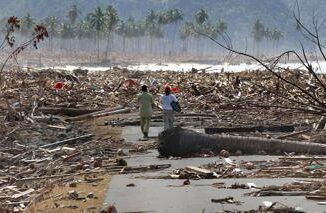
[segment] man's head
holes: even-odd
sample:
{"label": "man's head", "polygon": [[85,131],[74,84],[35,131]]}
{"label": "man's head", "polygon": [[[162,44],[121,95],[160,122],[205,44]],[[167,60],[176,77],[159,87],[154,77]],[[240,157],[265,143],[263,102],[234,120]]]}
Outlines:
{"label": "man's head", "polygon": [[166,94],[170,94],[171,90],[170,86],[166,86],[164,91],[165,91]]}
{"label": "man's head", "polygon": [[146,92],[148,91],[148,89],[146,85],[144,85],[141,87],[141,91]]}

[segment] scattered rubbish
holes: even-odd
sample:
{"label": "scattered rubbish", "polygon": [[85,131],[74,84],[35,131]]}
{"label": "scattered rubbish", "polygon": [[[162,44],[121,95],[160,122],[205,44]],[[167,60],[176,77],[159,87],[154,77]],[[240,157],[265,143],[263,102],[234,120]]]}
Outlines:
{"label": "scattered rubbish", "polygon": [[[128,166],[125,157],[129,153],[143,154],[152,149],[159,149],[161,155],[176,160],[185,157],[208,157],[220,155],[223,159],[210,164],[175,169],[163,178],[183,179],[183,185],[195,185],[194,180],[210,178],[281,178],[285,177],[302,178],[320,178],[315,181],[289,184],[280,186],[257,186],[253,183],[227,185],[223,183],[214,183],[209,185],[218,188],[247,190],[251,196],[304,196],[308,199],[314,200],[320,205],[325,205],[325,192],[324,185],[326,157],[322,156],[325,152],[325,118],[320,118],[320,112],[312,109],[312,113],[306,113],[307,109],[300,113],[294,110],[298,105],[288,102],[274,93],[267,94],[259,85],[274,88],[277,80],[264,72],[240,72],[235,76],[231,73],[214,74],[194,69],[192,73],[150,72],[145,74],[124,69],[107,72],[91,72],[79,68],[72,72],[50,69],[25,72],[3,72],[0,114],[3,121],[0,125],[1,140],[0,161],[1,176],[0,181],[2,202],[0,211],[25,211],[55,185],[65,184],[70,187],[68,193],[61,196],[73,200],[86,200],[96,198],[94,192],[78,190],[81,181],[95,186],[104,179],[97,174],[122,174],[151,172],[170,168],[171,164],[157,164],[141,166]],[[204,128],[207,133],[219,135],[207,135],[178,127],[164,132],[159,136],[160,144],[151,141],[129,145],[115,139],[98,137],[89,132],[86,127],[91,119],[100,118],[104,128],[139,124],[139,118],[131,113],[120,120],[120,114],[137,111],[138,104],[135,98],[141,84],[145,82],[152,82],[151,92],[157,102],[163,85],[172,81],[171,87],[183,107],[183,112],[176,114],[177,125],[195,128]],[[258,154],[280,154],[279,160],[245,161],[235,161],[232,155]],[[303,212],[302,208],[293,208],[269,202],[262,210],[282,210],[296,212]],[[232,197],[220,199],[212,199],[212,202],[235,204],[241,203]],[[54,208],[79,209],[77,205],[65,205],[54,202]],[[162,122],[162,113],[156,108],[152,118],[157,122]],[[101,212],[118,212],[114,206],[110,206]],[[280,104],[284,108],[276,110],[270,102]],[[296,91],[292,88],[281,88],[279,94],[283,94],[288,90]],[[289,71],[281,74],[288,77],[294,74]],[[115,115],[105,121],[102,117]],[[307,153],[311,155],[299,156],[294,155]],[[306,85],[305,80],[299,79],[302,84]],[[82,176],[79,181],[73,179]],[[300,102],[301,96],[295,97]],[[131,183],[127,187],[136,186]],[[314,123],[316,128],[312,131]]]}
{"label": "scattered rubbish", "polygon": [[242,202],[234,200],[234,198],[230,196],[230,197],[223,198],[219,199],[211,199],[211,202],[216,203],[227,204],[225,203],[229,204],[232,204],[241,205]]}

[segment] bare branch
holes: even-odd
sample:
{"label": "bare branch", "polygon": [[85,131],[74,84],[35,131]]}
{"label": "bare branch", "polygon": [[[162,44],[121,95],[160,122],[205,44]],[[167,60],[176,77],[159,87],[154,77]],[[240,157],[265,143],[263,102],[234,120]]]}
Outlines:
{"label": "bare branch", "polygon": [[[248,57],[259,63],[261,65],[267,70],[280,79],[290,85],[300,90],[302,93],[316,102],[321,106],[326,108],[326,105],[312,94],[311,94],[304,89],[298,85],[284,78],[280,75],[274,71],[259,59],[255,57],[252,55],[242,52],[232,49],[225,45],[221,43],[215,39],[208,35],[204,33],[195,31],[198,34],[208,38],[218,45],[219,46],[225,49],[234,53]],[[289,51],[287,51],[278,56],[277,58],[280,58],[284,56],[292,53],[293,54],[297,57],[302,60],[298,54],[293,50]]]}

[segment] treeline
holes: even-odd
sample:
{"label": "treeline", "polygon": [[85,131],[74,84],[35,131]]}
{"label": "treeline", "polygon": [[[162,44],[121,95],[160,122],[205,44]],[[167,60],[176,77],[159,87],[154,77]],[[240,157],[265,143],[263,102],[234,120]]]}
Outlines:
{"label": "treeline", "polygon": [[[228,30],[228,24],[226,20],[219,19],[213,21],[206,9],[199,9],[193,16],[192,20],[185,20],[183,11],[179,9],[151,10],[140,19],[137,19],[131,16],[125,19],[120,16],[116,8],[110,5],[103,7],[97,7],[83,16],[77,5],[73,5],[66,11],[66,15],[63,19],[56,16],[51,16],[47,17],[42,20],[38,20],[29,13],[28,13],[21,18],[21,26],[20,31],[21,35],[27,35],[31,33],[35,23],[41,23],[46,27],[49,33],[49,41],[47,46],[50,51],[57,50],[94,50],[98,60],[108,60],[111,52],[118,52],[122,54],[150,54],[155,56],[194,55],[210,55],[223,54],[223,50],[219,50],[206,39],[201,37],[198,33],[204,33],[215,39],[223,38],[226,34]],[[251,29],[248,29],[250,37],[250,50],[259,55],[261,48],[264,48],[264,53],[273,52],[284,37],[284,33],[274,27],[270,28],[265,26],[258,18],[254,23]]]}

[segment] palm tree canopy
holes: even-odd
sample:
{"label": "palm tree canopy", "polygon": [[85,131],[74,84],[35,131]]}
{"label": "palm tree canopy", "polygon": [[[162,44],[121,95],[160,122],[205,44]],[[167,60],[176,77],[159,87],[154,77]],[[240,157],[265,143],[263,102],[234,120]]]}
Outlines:
{"label": "palm tree canopy", "polygon": [[66,23],[63,23],[61,29],[61,37],[65,39],[70,39],[75,37],[75,32],[73,28],[70,24]]}
{"label": "palm tree canopy", "polygon": [[68,11],[66,16],[69,20],[69,22],[71,25],[75,25],[76,22],[80,14],[81,13],[76,4],[75,4],[73,5],[72,5],[70,9]]}
{"label": "palm tree canopy", "polygon": [[197,24],[202,24],[208,20],[209,18],[209,16],[206,10],[204,9],[200,9],[200,10],[196,12],[195,16],[195,20]]}
{"label": "palm tree canopy", "polygon": [[27,13],[22,19],[21,29],[22,33],[26,33],[31,32],[33,31],[33,27],[35,23],[35,22],[33,18],[30,13],[27,12]]}
{"label": "palm tree canopy", "polygon": [[263,39],[265,35],[265,26],[261,23],[259,19],[257,19],[254,24],[253,26],[252,33],[253,37],[256,42],[261,42]]}
{"label": "palm tree canopy", "polygon": [[106,27],[105,16],[105,15],[101,7],[98,7],[94,10],[95,11],[88,14],[86,19],[90,24],[91,28],[98,32],[104,31],[105,27]]}
{"label": "palm tree canopy", "polygon": [[105,10],[105,19],[107,30],[110,32],[114,31],[117,26],[119,23],[119,18],[117,10],[112,6],[110,4]]}
{"label": "palm tree canopy", "polygon": [[58,17],[54,16],[50,16],[45,19],[45,24],[50,35],[54,36],[57,35],[58,31],[59,23],[60,21]]}

